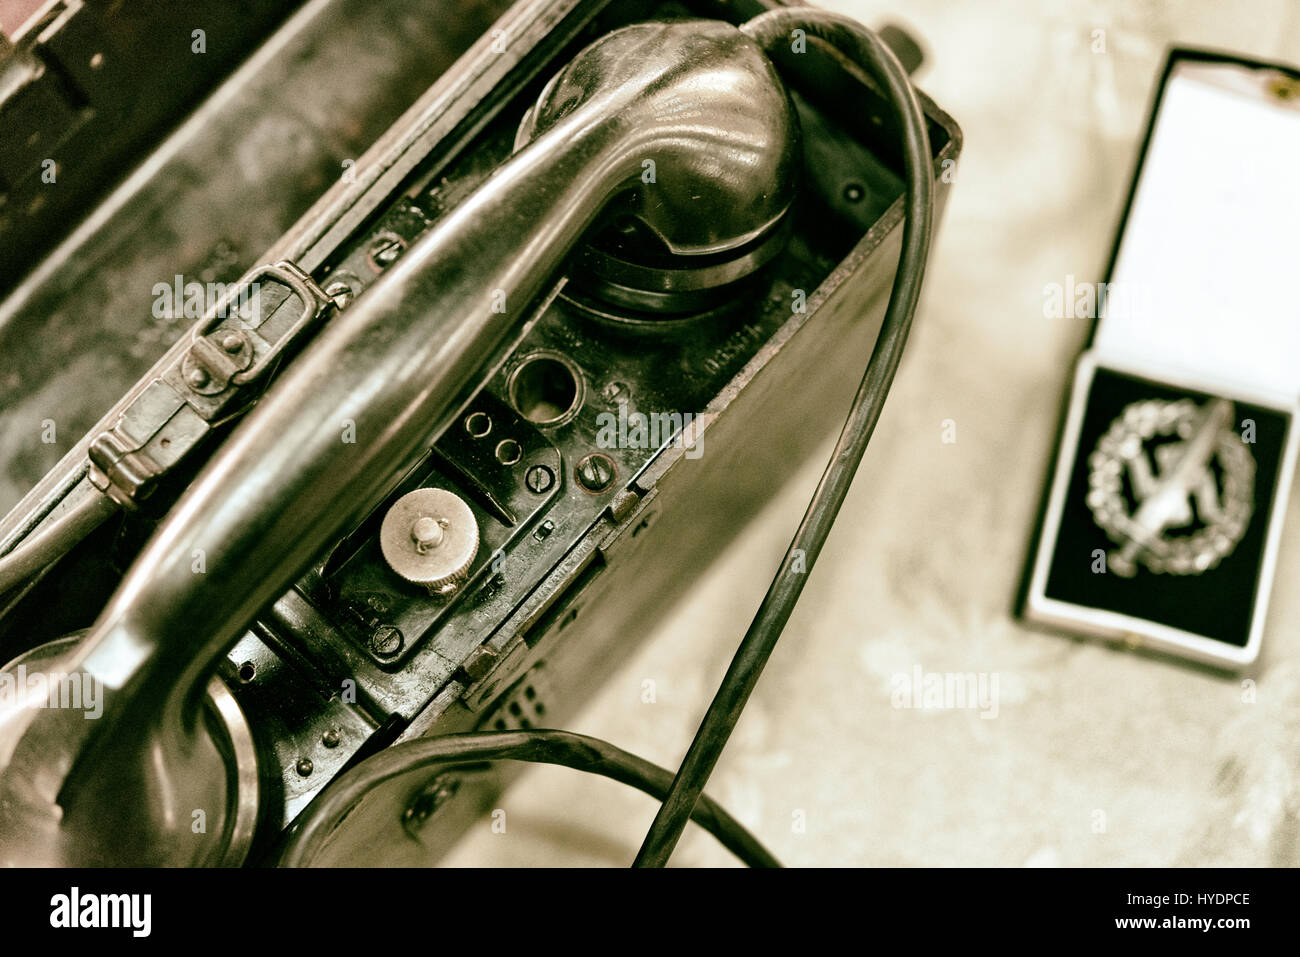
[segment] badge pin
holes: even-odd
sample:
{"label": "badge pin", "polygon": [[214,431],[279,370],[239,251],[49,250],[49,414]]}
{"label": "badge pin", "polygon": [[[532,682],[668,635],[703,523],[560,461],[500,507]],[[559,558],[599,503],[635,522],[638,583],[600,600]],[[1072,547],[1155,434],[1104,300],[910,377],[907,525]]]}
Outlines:
{"label": "badge pin", "polygon": [[1240,543],[1253,513],[1255,462],[1247,445],[1233,428],[1234,405],[1219,398],[1200,406],[1190,399],[1175,400],[1146,400],[1130,403],[1102,436],[1091,456],[1087,503],[1097,524],[1118,547],[1107,554],[1107,566],[1117,575],[1133,577],[1139,564],[1154,572],[1181,575],[1199,574],[1217,566]]}

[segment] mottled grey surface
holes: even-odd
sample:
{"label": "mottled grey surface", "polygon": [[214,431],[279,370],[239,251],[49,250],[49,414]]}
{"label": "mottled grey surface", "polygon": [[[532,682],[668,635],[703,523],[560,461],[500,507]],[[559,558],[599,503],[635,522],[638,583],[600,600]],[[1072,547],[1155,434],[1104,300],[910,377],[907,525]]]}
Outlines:
{"label": "mottled grey surface", "polygon": [[[926,40],[932,59],[920,82],[965,128],[966,145],[909,355],[836,530],[709,789],[790,864],[1019,865],[1296,864],[1300,781],[1300,592],[1300,500],[1291,501],[1261,661],[1245,675],[1257,683],[1255,703],[1247,703],[1239,679],[1024,629],[1010,614],[1072,360],[1087,333],[1083,321],[1042,318],[1042,286],[1065,278],[1100,279],[1132,169],[1150,90],[1168,45],[1177,41],[1300,63],[1300,7],[1288,0],[1218,2],[871,0],[825,4],[873,24],[904,19]],[[733,545],[573,726],[675,767],[786,546],[822,466],[814,461]],[[457,847],[448,864],[627,864],[653,815],[653,802],[614,783],[559,769],[530,770],[502,800],[507,832],[494,834],[487,819]],[[997,672],[999,711],[894,709],[892,676],[919,666],[927,672]],[[731,860],[707,835],[692,831],[680,846],[675,864],[722,864]],[[944,419],[956,420],[957,443],[940,442]],[[1105,30],[1106,53],[1093,53],[1094,30]]]}

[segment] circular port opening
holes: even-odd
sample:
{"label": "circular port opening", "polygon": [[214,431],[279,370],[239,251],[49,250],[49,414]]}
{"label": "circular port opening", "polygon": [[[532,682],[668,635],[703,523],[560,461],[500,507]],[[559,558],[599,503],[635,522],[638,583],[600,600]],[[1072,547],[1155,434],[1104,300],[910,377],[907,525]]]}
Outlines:
{"label": "circular port opening", "polygon": [[538,425],[557,425],[573,417],[581,403],[582,385],[577,371],[572,365],[556,356],[540,354],[525,359],[512,375],[509,387],[509,396],[512,404],[523,417]]}
{"label": "circular port opening", "polygon": [[465,421],[465,426],[468,433],[475,438],[482,438],[487,436],[491,432],[492,424],[490,417],[486,413],[480,412],[473,412]]}
{"label": "circular port opening", "polygon": [[509,466],[513,465],[519,462],[522,457],[522,449],[519,443],[512,439],[507,439],[502,441],[496,446],[495,453],[497,459],[501,464]]}

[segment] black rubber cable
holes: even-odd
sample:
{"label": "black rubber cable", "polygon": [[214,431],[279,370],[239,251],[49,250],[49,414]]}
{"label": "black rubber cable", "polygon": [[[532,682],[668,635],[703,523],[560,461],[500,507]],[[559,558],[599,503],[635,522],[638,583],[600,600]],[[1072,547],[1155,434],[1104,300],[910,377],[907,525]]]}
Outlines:
{"label": "black rubber cable", "polygon": [[[899,363],[920,294],[931,234],[933,160],[924,116],[908,76],[886,45],[873,33],[847,17],[807,8],[768,11],[740,28],[768,51],[790,43],[796,29],[826,41],[873,75],[886,92],[902,129],[907,185],[901,254],[882,328],[837,444],[786,556],[729,667],[636,858],[634,866],[665,866],[741,713],[793,609],[845,497],[879,417]],[[803,553],[802,567],[795,572],[791,558],[797,550]]]}
{"label": "black rubber cable", "polygon": [[[339,776],[316,797],[300,817],[280,857],[280,867],[306,867],[328,835],[372,788],[407,771],[438,765],[500,760],[513,760],[560,765],[601,775],[634,787],[661,801],[666,795],[673,778],[671,772],[598,739],[562,731],[534,730],[455,734],[400,743],[375,754]],[[739,823],[708,797],[702,795],[691,817],[750,867],[781,867],[780,863]]]}

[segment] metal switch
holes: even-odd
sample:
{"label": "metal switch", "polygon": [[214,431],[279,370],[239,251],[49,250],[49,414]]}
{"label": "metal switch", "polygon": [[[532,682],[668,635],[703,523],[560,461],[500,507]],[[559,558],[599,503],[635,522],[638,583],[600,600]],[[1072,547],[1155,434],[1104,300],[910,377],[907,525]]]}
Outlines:
{"label": "metal switch", "polygon": [[433,594],[448,594],[456,590],[467,576],[478,550],[479,532],[475,516],[464,500],[448,490],[435,488],[420,488],[404,495],[393,504],[383,519],[380,534],[381,551],[390,568],[405,580],[425,587]]}

